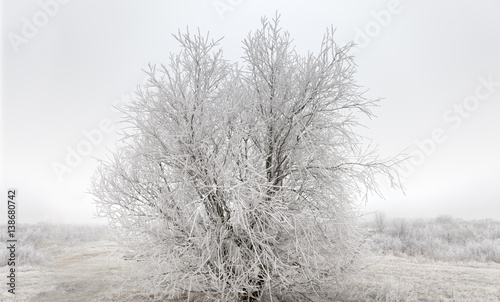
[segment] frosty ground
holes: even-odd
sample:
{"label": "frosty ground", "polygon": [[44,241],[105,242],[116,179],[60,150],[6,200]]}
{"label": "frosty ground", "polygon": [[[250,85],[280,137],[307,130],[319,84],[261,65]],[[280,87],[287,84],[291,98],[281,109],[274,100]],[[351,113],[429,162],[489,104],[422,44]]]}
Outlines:
{"label": "frosty ground", "polygon": [[[15,297],[7,292],[7,286],[3,285],[0,296],[0,301],[148,301],[149,297],[141,293],[134,280],[128,277],[140,263],[126,259],[127,251],[112,239],[108,232],[103,235],[101,231],[87,231],[83,228],[75,228],[62,232],[60,226],[57,235],[48,236],[33,244],[27,245],[37,248],[24,256],[28,263],[17,268],[17,284]],[[347,277],[341,287],[333,286],[330,301],[500,301],[500,263],[492,261],[443,261],[417,255],[411,256],[401,253],[373,249],[361,266],[358,273]],[[31,233],[45,234],[50,226],[42,226],[42,231],[31,231]],[[1,271],[6,274],[8,266],[2,266]],[[304,301],[298,297],[286,301]],[[31,242],[33,237],[26,236],[26,240]],[[495,248],[500,242],[494,239]],[[41,227],[31,227],[28,229],[36,229]],[[19,250],[24,249],[21,243]],[[76,236],[71,236],[72,231]],[[319,300],[312,297],[313,301]],[[390,230],[390,224],[386,227]]]}

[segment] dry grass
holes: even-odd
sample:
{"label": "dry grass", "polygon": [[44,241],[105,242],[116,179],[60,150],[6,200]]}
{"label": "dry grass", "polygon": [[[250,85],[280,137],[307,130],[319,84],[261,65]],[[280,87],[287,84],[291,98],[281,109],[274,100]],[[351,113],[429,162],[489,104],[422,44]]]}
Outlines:
{"label": "dry grass", "polygon": [[469,221],[445,216],[438,217],[434,219],[416,219],[412,220],[404,219],[394,219],[383,222],[378,215],[374,222],[365,225],[372,232],[368,237],[368,242],[371,248],[380,253],[390,253],[397,256],[409,256],[444,261],[467,262],[493,262],[500,263],[500,222],[489,219]]}
{"label": "dry grass", "polygon": [[[160,292],[152,296],[143,286],[149,286],[131,274],[141,266],[141,262],[125,260],[126,251],[116,242],[101,236],[89,236],[81,235],[80,239],[72,240],[65,236],[72,232],[82,232],[85,228],[66,228],[62,226],[44,225],[44,240],[37,239],[39,243],[30,245],[41,247],[46,254],[52,256],[46,258],[44,262],[36,265],[27,264],[17,267],[17,284],[16,301],[42,301],[46,302],[79,301],[83,302],[94,301],[111,302],[152,301],[173,302],[188,301],[187,297],[175,300],[165,300]],[[330,294],[321,298],[309,295],[311,301],[451,301],[500,301],[500,264],[492,262],[487,263],[474,261],[464,262],[449,262],[405,255],[395,256],[390,254],[384,255],[373,253],[366,259],[358,273],[347,277],[341,284],[331,286]],[[290,302],[295,301],[308,301],[304,296],[287,294],[274,297],[272,301]],[[0,301],[12,301],[5,286],[0,292]],[[202,296],[192,295],[189,301],[200,302],[204,300]],[[26,233],[37,233],[33,230],[27,231],[32,227],[39,230],[40,226],[26,226]],[[91,228],[86,231],[90,234],[97,229]],[[271,301],[268,296],[263,301]]]}
{"label": "dry grass", "polygon": [[[45,263],[51,259],[57,251],[50,250],[54,246],[68,246],[79,245],[83,243],[100,240],[108,235],[106,227],[100,226],[74,225],[62,224],[38,223],[33,225],[21,224],[16,225],[17,246],[18,248],[16,252],[17,263],[23,265],[40,265]],[[8,253],[8,249],[0,249],[0,267],[7,265]],[[6,225],[0,225],[0,242],[6,242],[7,238],[7,230]]]}
{"label": "dry grass", "polygon": [[466,263],[461,264],[412,258],[404,258],[392,256],[377,256],[373,255],[367,261],[374,264],[359,272],[360,274],[344,281],[344,288],[338,291],[338,301],[475,301],[500,301],[500,264],[494,263]]}

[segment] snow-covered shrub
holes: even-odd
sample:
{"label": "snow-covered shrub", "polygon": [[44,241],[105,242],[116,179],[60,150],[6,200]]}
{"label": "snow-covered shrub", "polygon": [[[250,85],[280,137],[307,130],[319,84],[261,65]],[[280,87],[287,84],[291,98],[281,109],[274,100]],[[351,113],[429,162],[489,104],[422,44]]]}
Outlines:
{"label": "snow-covered shrub", "polygon": [[102,163],[93,179],[91,191],[95,196],[100,215],[109,218],[110,223],[125,234],[150,272],[150,282],[170,296],[203,291],[209,299],[221,301],[257,301],[263,294],[306,288],[311,292],[338,279],[360,255],[356,224],[356,204],[370,192],[378,191],[375,175],[384,174],[397,186],[396,159],[379,160],[373,150],[363,148],[363,138],[355,133],[355,113],[369,114],[373,101],[365,99],[354,80],[355,65],[349,53],[352,44],[339,46],[334,42],[332,29],[326,32],[318,54],[299,55],[294,49],[290,36],[280,28],[277,16],[275,20],[262,19],[262,28],[248,35],[244,42],[243,67],[232,64],[223,58],[217,42],[202,34],[179,33],[176,38],[181,45],[181,53],[172,55],[169,65],[150,66],[148,83],[138,89],[137,98],[124,109],[126,127],[114,155]]}

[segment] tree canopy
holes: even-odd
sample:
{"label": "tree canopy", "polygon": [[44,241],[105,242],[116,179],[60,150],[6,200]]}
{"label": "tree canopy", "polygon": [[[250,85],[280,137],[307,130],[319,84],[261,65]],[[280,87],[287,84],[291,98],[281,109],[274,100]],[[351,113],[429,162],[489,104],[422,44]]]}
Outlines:
{"label": "tree canopy", "polygon": [[127,233],[136,245],[136,254],[147,260],[152,279],[165,294],[171,296],[203,292],[209,299],[221,301],[256,301],[265,295],[316,290],[322,284],[338,279],[358,255],[359,241],[356,235],[356,204],[370,192],[378,192],[376,174],[386,175],[397,187],[396,159],[378,159],[375,149],[365,149],[363,138],[355,133],[358,113],[369,115],[376,100],[367,100],[355,81],[356,66],[348,52],[352,44],[340,46],[335,43],[332,29],[326,31],[318,52],[301,56],[294,49],[289,34],[281,29],[277,16],[273,21],[263,17],[261,28],[249,34],[243,41],[244,61],[237,65],[224,59],[218,42],[200,33],[180,32],[174,36],[183,48],[179,53],[171,55],[169,65],[149,66],[147,84],[139,88],[135,100],[123,109],[125,123],[116,152],[102,162],[92,182],[91,193],[95,196],[99,215],[107,217],[113,225]]}

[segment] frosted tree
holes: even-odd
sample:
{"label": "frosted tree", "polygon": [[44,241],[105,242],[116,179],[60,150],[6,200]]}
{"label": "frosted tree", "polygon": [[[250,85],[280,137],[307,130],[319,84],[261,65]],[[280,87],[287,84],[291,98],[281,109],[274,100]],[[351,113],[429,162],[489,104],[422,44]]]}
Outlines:
{"label": "frosted tree", "polygon": [[138,89],[137,98],[123,110],[128,127],[124,128],[115,153],[102,162],[93,180],[91,190],[96,199],[99,215],[107,217],[114,226],[133,238],[136,248],[135,253],[147,261],[153,284],[170,297],[202,293],[207,299],[217,301],[259,301],[263,295],[275,296],[288,292],[311,293],[340,278],[358,255],[359,242],[356,233],[356,204],[372,191],[378,192],[375,176],[383,173],[397,186],[396,159],[379,160],[373,149],[366,150],[361,137],[355,133],[356,113],[371,115],[370,108],[375,101],[365,99],[354,79],[356,67],[348,53],[351,45],[339,46],[334,42],[332,29],[326,32],[318,53],[301,56],[294,51],[289,34],[281,30],[277,16],[274,20],[262,19],[262,27],[244,39],[244,61],[240,67],[223,59],[219,43],[202,34],[178,33],[175,37],[182,47],[180,53],[171,55],[169,66],[150,66],[148,84]]}

